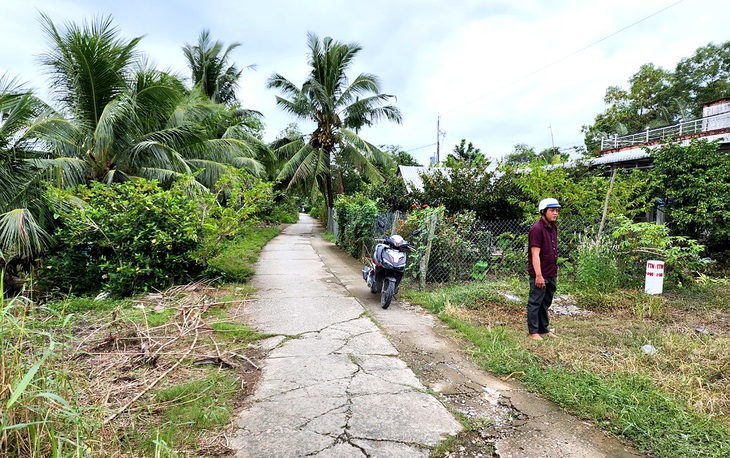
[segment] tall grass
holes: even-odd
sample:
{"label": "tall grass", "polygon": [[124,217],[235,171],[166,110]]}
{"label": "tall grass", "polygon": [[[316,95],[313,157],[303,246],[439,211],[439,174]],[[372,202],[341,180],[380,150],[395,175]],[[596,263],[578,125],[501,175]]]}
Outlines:
{"label": "tall grass", "polygon": [[34,330],[26,325],[26,319],[31,302],[23,296],[6,299],[2,286],[4,277],[0,274],[0,456],[31,458],[49,457],[54,458],[83,456],[88,427],[82,415],[67,400],[73,393],[68,391],[70,386],[66,381],[66,375],[61,369],[51,369],[54,361],[61,357],[60,345],[51,333]]}
{"label": "tall grass", "polygon": [[[62,458],[138,456],[164,457],[214,455],[226,447],[219,432],[222,425],[228,425],[237,402],[244,396],[238,371],[182,364],[157,384],[152,383],[172,360],[183,361],[192,337],[180,335],[181,321],[190,320],[189,311],[198,307],[208,309],[205,318],[209,326],[199,328],[219,351],[232,350],[244,354],[248,343],[265,336],[238,322],[238,314],[228,311],[230,304],[242,304],[241,299],[254,290],[248,285],[231,285],[229,296],[218,300],[218,290],[211,293],[193,287],[177,289],[165,296],[164,308],[159,312],[150,304],[163,304],[159,298],[118,300],[71,296],[39,306],[24,295],[6,299],[0,270],[0,458]],[[220,265],[222,271],[238,281],[244,281],[253,271],[252,266],[263,246],[281,230],[276,227],[253,230],[229,245]],[[138,350],[134,336],[159,336],[160,343],[177,341],[160,354],[165,360],[158,367],[153,363],[137,367],[132,375],[124,365],[125,349]],[[110,411],[146,388],[145,402],[130,405],[117,422],[108,422]],[[195,349],[207,357],[210,349],[200,342]],[[121,383],[120,376],[136,376],[135,383]]]}
{"label": "tall grass", "polygon": [[628,280],[619,268],[615,247],[606,243],[598,244],[592,243],[588,240],[584,240],[578,250],[576,255],[575,276],[575,281],[582,289],[597,290],[605,292],[614,291]]}
{"label": "tall grass", "polygon": [[222,280],[228,282],[245,282],[249,280],[255,272],[253,265],[258,259],[261,249],[264,246],[281,231],[281,227],[277,227],[261,228],[250,231],[239,237],[234,241],[227,243],[219,255],[209,261],[208,272],[209,276],[216,276]]}

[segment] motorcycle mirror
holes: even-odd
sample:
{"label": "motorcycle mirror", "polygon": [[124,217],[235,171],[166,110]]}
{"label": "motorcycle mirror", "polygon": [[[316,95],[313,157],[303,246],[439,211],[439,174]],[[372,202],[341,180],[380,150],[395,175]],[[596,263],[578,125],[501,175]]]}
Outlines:
{"label": "motorcycle mirror", "polygon": [[419,229],[415,229],[412,233],[413,236],[417,235],[421,233],[421,230]]}
{"label": "motorcycle mirror", "polygon": [[385,228],[385,224],[380,220],[379,221],[378,219],[377,224],[381,229],[384,228]]}

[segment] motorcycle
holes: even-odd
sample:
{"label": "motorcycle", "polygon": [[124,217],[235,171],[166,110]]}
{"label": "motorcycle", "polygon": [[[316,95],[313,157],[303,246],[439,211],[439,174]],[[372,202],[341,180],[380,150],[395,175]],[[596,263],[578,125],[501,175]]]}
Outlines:
{"label": "motorcycle", "polygon": [[[415,248],[399,234],[387,235],[381,239],[375,239],[377,243],[374,249],[371,261],[371,266],[364,266],[362,270],[362,276],[373,294],[381,293],[381,307],[386,310],[390,305],[393,298],[397,293],[406,268],[407,255],[406,251]],[[384,224],[379,220],[378,225],[384,229]],[[420,234],[420,230],[415,230],[412,235]]]}

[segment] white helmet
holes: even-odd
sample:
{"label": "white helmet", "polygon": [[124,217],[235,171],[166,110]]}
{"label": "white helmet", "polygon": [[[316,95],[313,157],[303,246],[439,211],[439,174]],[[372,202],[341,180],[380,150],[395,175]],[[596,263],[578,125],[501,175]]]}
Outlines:
{"label": "white helmet", "polygon": [[557,200],[553,198],[548,198],[541,200],[539,203],[539,212],[541,212],[546,209],[549,208],[560,208],[561,206]]}

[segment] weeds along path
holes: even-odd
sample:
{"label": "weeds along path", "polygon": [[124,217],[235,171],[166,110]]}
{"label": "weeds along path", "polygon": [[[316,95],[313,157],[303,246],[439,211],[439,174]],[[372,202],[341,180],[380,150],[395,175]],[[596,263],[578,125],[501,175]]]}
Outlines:
{"label": "weeds along path", "polygon": [[388,310],[381,309],[378,295],[372,295],[362,280],[359,263],[334,245],[319,237],[312,237],[312,243],[316,252],[327,268],[374,320],[395,348],[400,359],[404,361],[420,380],[450,411],[459,415],[464,425],[463,430],[444,443],[432,455],[441,456],[484,457],[488,456],[509,457],[637,457],[641,455],[593,426],[566,413],[556,405],[529,392],[514,382],[501,380],[478,368],[468,357],[469,344],[455,336],[445,324],[423,309],[396,299]]}

